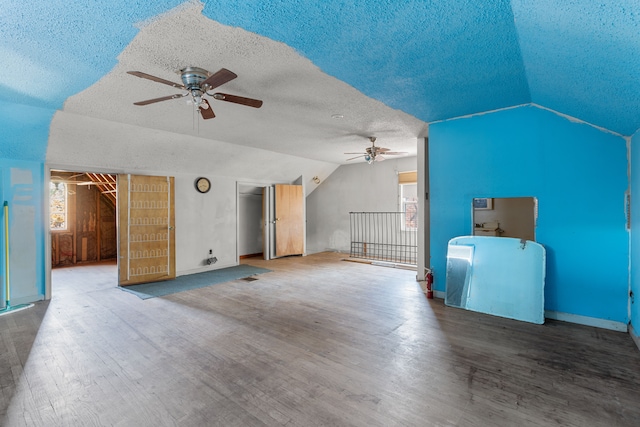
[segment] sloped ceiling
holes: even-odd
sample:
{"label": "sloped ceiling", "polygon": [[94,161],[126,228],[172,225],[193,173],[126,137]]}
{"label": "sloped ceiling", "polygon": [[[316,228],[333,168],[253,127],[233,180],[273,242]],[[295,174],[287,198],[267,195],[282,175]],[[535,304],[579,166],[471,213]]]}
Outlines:
{"label": "sloped ceiling", "polygon": [[[351,86],[327,74],[287,45],[239,28],[223,25],[204,16],[201,5],[189,4],[156,18],[142,27],[136,36],[119,55],[117,65],[96,83],[65,101],[64,112],[209,139],[231,142],[236,144],[340,164],[352,156],[344,152],[361,152],[370,143],[366,136],[376,136],[384,146],[416,154],[416,137],[426,134],[426,123],[364,95]],[[207,120],[199,119],[190,96],[144,106],[134,106],[134,102],[187,92],[169,86],[127,74],[128,70],[141,71],[173,82],[182,83],[177,71],[190,64],[215,72],[224,66],[236,73],[239,77],[214,90],[241,96],[261,99],[265,104],[259,109],[208,99],[217,117]],[[343,119],[332,119],[333,114],[343,115]]]}
{"label": "sloped ceiling", "polygon": [[626,136],[633,134],[640,128],[640,3],[636,0],[597,1],[511,0],[512,6],[532,102],[580,119]]}
{"label": "sloped ceiling", "polygon": [[[533,102],[623,135],[632,135],[640,126],[640,10],[636,0],[536,0],[437,1],[415,0],[324,1],[318,2],[248,0],[236,2],[220,0],[191,1],[163,0],[153,2],[56,0],[31,3],[8,0],[0,8],[0,96],[1,126],[11,130],[0,137],[0,155],[12,155],[23,147],[22,131],[40,126],[52,115],[33,113],[33,109],[64,110],[79,117],[84,116],[210,138],[337,163],[345,162],[344,152],[365,148],[367,136],[378,136],[382,144],[396,150],[415,151],[415,139],[426,134],[426,123]],[[227,66],[239,75],[224,91],[265,100],[264,111],[214,103],[218,117],[195,126],[192,111],[172,101],[141,108],[131,102],[165,95],[167,87],[127,75],[124,71],[133,68],[169,79],[176,79],[176,70],[189,64],[213,70]],[[46,141],[33,141],[28,150],[46,152]],[[330,120],[331,114],[344,114],[343,120]]]}

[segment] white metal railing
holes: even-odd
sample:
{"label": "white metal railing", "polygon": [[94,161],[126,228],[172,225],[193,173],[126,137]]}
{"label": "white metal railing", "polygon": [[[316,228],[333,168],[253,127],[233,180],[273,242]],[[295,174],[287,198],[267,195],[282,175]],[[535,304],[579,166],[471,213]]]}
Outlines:
{"label": "white metal railing", "polygon": [[351,238],[350,257],[414,265],[417,263],[417,229],[415,225],[415,212],[350,212],[350,234]]}

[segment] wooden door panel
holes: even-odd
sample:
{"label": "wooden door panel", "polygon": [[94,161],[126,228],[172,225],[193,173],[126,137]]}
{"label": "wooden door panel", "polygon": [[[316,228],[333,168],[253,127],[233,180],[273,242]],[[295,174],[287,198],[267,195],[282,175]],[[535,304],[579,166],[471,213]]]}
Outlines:
{"label": "wooden door panel", "polygon": [[276,216],[275,230],[276,256],[301,255],[304,250],[304,201],[302,187],[301,185],[285,185],[279,184],[275,186],[275,218]]}
{"label": "wooden door panel", "polygon": [[119,257],[119,285],[124,286],[175,278],[175,236],[174,177],[168,177],[129,175],[119,175],[118,179]]}

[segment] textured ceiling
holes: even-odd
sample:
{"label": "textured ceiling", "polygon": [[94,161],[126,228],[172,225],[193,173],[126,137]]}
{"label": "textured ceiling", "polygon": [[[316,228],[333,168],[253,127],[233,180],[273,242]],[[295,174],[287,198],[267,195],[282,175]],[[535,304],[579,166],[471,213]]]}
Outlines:
{"label": "textured ceiling", "polygon": [[[64,111],[71,113],[223,141],[340,164],[352,156],[344,152],[363,152],[370,143],[366,136],[377,136],[379,145],[416,155],[416,137],[426,135],[426,124],[406,113],[392,109],[380,102],[365,96],[347,84],[322,72],[308,60],[286,45],[244,30],[219,24],[202,15],[200,5],[196,4],[172,11],[145,25],[118,57],[118,64],[98,82],[65,102]],[[209,99],[216,118],[202,121],[196,114],[190,96],[144,106],[133,106],[134,102],[185,92],[166,85],[129,75],[128,70],[140,71],[175,82],[181,82],[177,71],[187,66],[198,66],[214,72],[223,67],[232,70],[239,77],[216,89],[222,92],[264,100],[264,105],[259,109]],[[344,115],[340,120],[332,118],[334,114]]]}
{"label": "textured ceiling", "polygon": [[[540,0],[430,1],[426,0],[312,1],[206,0],[202,2],[170,0],[149,2],[57,0],[34,2],[4,0],[0,9],[0,105],[2,129],[0,156],[12,156],[23,149],[25,131],[37,136],[53,114],[33,112],[33,107],[56,110],[62,107],[75,114],[216,139],[335,162],[345,161],[343,152],[364,148],[367,135],[378,136],[381,144],[397,150],[411,150],[417,137],[426,135],[425,123],[532,102],[627,136],[640,129],[640,10],[636,0]],[[132,107],[131,102],[164,95],[172,88],[126,75],[126,70],[135,69],[177,81],[176,69],[190,64],[213,70],[226,66],[240,76],[224,87],[224,91],[265,100],[261,111],[215,102],[216,119],[194,124],[192,112],[177,100],[145,107]],[[33,140],[27,158],[46,151],[46,141]],[[343,121],[329,119],[335,113],[344,114]]]}
{"label": "textured ceiling", "polygon": [[636,0],[596,1],[512,0],[523,60],[533,102],[624,135],[630,135],[640,128],[640,2]]}
{"label": "textured ceiling", "polygon": [[414,1],[376,0],[356,2],[334,1],[310,2],[275,2],[247,1],[230,8],[225,0],[210,0],[205,2],[204,14],[224,24],[238,26],[283,42],[295,48],[326,72],[350,84],[365,94],[428,122],[530,102],[529,94],[509,1],[483,0]]}

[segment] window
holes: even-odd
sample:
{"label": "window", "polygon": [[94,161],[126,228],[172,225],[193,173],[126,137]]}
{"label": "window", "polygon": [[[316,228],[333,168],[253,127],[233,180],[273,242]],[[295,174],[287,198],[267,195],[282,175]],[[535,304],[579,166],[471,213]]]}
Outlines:
{"label": "window", "polygon": [[50,208],[50,230],[54,231],[59,230],[67,230],[67,197],[66,184],[59,182],[50,182],[49,190]]}
{"label": "window", "polygon": [[417,184],[400,184],[401,198],[401,209],[405,214],[404,229],[417,229]]}
{"label": "window", "polygon": [[413,230],[417,229],[418,217],[417,179],[417,171],[412,171],[410,172],[400,172],[398,176],[400,200],[400,210],[405,213],[402,228],[408,230]]}

